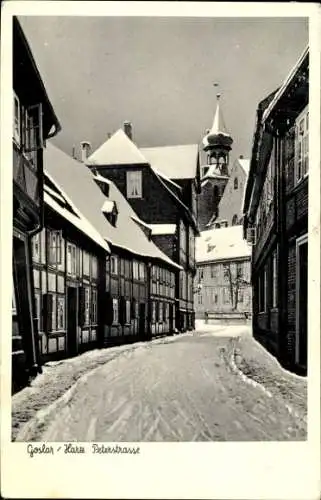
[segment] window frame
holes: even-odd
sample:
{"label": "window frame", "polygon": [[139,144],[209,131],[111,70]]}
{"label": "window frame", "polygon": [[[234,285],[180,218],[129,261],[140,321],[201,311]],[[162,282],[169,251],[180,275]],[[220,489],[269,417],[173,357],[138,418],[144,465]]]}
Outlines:
{"label": "window frame", "polygon": [[[16,93],[13,90],[13,139],[16,144],[20,147],[21,145],[21,111],[20,100]],[[16,118],[16,102],[17,104],[18,115]]]}
{"label": "window frame", "polygon": [[[126,190],[127,198],[132,199],[140,199],[143,197],[142,182],[142,170],[138,170],[136,169],[134,170],[127,170],[126,175]],[[136,190],[136,193],[134,193],[134,190]]]}

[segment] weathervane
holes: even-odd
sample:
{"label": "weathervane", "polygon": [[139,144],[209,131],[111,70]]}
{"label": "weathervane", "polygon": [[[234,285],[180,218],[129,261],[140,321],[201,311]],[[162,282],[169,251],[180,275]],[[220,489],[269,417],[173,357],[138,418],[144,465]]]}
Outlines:
{"label": "weathervane", "polygon": [[[218,88],[219,87],[219,83],[215,82],[213,84],[214,87]],[[217,99],[219,99],[221,95],[219,92],[216,94]]]}

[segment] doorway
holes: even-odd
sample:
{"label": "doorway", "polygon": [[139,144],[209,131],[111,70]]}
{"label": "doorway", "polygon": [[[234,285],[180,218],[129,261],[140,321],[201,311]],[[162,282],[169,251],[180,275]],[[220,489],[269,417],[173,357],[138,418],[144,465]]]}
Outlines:
{"label": "doorway", "polygon": [[297,364],[307,369],[307,339],[308,307],[308,239],[307,235],[305,235],[297,240],[296,249],[296,347],[295,360]]}

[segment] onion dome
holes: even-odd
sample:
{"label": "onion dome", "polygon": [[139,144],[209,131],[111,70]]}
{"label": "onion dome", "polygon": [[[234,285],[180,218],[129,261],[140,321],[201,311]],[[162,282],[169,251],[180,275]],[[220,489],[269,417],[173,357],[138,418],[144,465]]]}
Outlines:
{"label": "onion dome", "polygon": [[212,128],[208,131],[203,140],[203,146],[205,151],[217,148],[221,148],[227,151],[231,150],[233,140],[231,136],[227,131],[220,108],[220,94],[217,94],[217,105],[212,126]]}

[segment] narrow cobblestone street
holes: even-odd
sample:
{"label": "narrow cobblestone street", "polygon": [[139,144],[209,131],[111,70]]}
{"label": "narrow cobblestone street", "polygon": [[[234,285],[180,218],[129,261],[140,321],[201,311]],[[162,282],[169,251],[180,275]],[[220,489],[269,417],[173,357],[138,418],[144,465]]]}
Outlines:
{"label": "narrow cobblestone street", "polygon": [[[290,411],[286,402],[279,394],[247,382],[233,367],[234,348],[239,338],[249,344],[255,343],[248,333],[248,327],[210,327],[206,325],[203,329],[182,336],[170,337],[128,348],[112,359],[81,377],[71,391],[64,396],[56,406],[48,409],[44,408],[40,416],[35,415],[19,434],[16,440],[61,441],[133,441],[240,441],[263,440],[301,440],[306,438],[306,426],[304,417]],[[300,380],[301,399],[305,398],[304,383]],[[287,383],[285,378],[283,393]]]}

